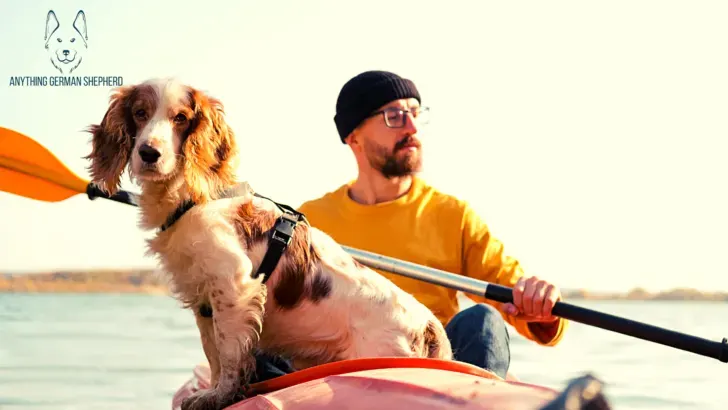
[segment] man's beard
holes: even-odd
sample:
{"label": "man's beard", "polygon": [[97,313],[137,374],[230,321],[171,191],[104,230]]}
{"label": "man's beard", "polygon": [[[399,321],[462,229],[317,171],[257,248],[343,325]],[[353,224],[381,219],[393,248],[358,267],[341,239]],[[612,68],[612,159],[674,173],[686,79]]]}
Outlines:
{"label": "man's beard", "polygon": [[412,142],[411,138],[407,137],[396,144],[391,153],[388,149],[380,145],[372,144],[366,146],[367,157],[371,166],[382,174],[385,178],[390,179],[398,177],[408,176],[420,171],[422,166],[421,147],[417,145],[418,150],[403,156],[397,156],[398,152],[405,146]]}

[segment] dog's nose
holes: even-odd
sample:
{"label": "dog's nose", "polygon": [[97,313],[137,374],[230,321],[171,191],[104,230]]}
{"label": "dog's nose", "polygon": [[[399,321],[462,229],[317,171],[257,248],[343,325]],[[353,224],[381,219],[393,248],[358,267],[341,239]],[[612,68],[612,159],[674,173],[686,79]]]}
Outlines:
{"label": "dog's nose", "polygon": [[68,50],[63,50],[63,54],[66,55],[67,55],[71,52]]}
{"label": "dog's nose", "polygon": [[139,149],[139,154],[142,160],[147,163],[155,163],[161,155],[159,151],[147,144],[143,144]]}

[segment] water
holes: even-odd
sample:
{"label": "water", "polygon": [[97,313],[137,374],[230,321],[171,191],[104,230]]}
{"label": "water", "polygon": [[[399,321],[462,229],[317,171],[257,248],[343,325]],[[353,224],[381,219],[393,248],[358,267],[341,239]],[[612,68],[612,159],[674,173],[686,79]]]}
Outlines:
{"label": "water", "polygon": [[191,312],[179,309],[174,301],[164,296],[126,295],[0,294],[0,409],[169,409],[173,393],[191,374],[192,366],[204,359]]}
{"label": "water", "polygon": [[[161,409],[170,408],[171,398],[176,389],[191,376],[192,367],[205,359],[191,312],[179,309],[175,301],[165,296],[124,295],[0,294],[0,409]],[[570,378],[590,371],[607,383],[607,394],[615,409],[728,409],[728,365],[715,360],[595,328],[573,323],[566,338],[559,346],[548,348],[535,345],[517,336],[512,336],[512,370],[524,381],[561,389]],[[728,335],[728,303],[660,302],[611,302],[577,301],[579,305],[716,340]]]}

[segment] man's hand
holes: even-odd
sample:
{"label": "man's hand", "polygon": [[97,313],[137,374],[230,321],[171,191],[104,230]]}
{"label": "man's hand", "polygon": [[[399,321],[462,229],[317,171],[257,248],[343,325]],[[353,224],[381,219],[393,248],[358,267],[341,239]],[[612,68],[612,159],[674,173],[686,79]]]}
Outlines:
{"label": "man's hand", "polygon": [[553,307],[557,301],[561,300],[561,294],[559,289],[555,285],[534,276],[529,278],[521,277],[513,288],[513,304],[509,303],[503,305],[503,311],[507,314],[523,319],[530,322],[553,322],[559,319],[551,314]]}

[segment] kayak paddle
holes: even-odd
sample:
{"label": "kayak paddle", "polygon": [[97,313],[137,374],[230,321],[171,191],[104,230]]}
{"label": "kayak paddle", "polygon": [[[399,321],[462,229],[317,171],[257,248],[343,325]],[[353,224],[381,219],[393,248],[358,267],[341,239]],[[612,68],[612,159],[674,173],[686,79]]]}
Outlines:
{"label": "kayak paddle", "polygon": [[103,198],[132,205],[137,205],[137,195],[122,191],[110,196],[88,181],[79,177],[71,171],[46,148],[31,138],[16,131],[14,131],[0,126],[0,190],[33,199],[50,202],[62,201],[78,194],[85,193],[90,199]]}
{"label": "kayak paddle", "polygon": [[[551,312],[555,316],[668,346],[678,349],[717,359],[728,364],[728,338],[723,338],[721,343],[667,329],[562,302],[556,302]],[[471,294],[502,303],[513,303],[512,288],[471,278],[393,258],[344,246],[342,247],[361,263],[373,268],[381,269],[389,272]]]}
{"label": "kayak paddle", "polygon": [[[33,199],[51,202],[61,201],[80,193],[86,193],[90,199],[103,198],[138,207],[138,195],[122,190],[111,197],[92,184],[74,174],[43,146],[21,133],[0,127],[0,190]],[[697,354],[728,363],[728,338],[718,342],[577,306],[563,302],[557,302],[552,311],[555,316]],[[367,266],[482,297],[502,303],[513,303],[512,288],[475,279],[346,246],[341,246],[355,259]]]}

